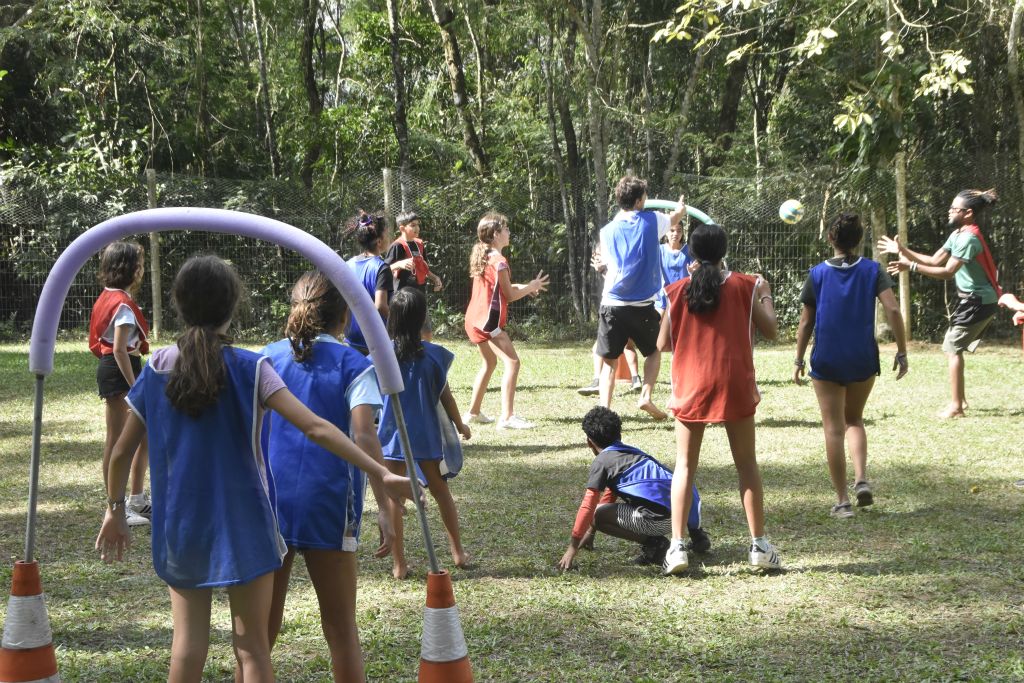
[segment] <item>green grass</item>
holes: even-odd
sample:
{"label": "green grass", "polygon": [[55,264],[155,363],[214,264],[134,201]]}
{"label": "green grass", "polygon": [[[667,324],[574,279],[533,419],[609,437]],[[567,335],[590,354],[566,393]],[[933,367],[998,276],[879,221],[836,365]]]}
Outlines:
{"label": "green grass", "polygon": [[[1024,475],[1019,432],[1024,404],[1024,362],[1018,349],[985,347],[966,362],[970,418],[946,422],[932,416],[946,401],[945,357],[934,347],[911,348],[911,374],[898,384],[888,373],[878,380],[868,407],[869,473],[876,486],[877,505],[849,520],[833,520],[820,420],[812,389],[790,384],[792,346],[761,347],[756,355],[763,400],[758,412],[758,453],[765,484],[768,530],[783,555],[786,571],[776,575],[753,574],[746,567],[747,534],[736,490],[736,478],[722,428],[707,431],[698,479],[714,551],[684,577],[662,578],[655,569],[630,566],[634,546],[600,535],[595,552],[579,554],[579,570],[561,576],[553,569],[568,539],[590,459],[577,424],[594,401],[577,396],[572,389],[590,379],[589,349],[583,344],[544,347],[519,344],[523,363],[516,412],[540,424],[533,432],[506,434],[487,426],[475,428],[462,475],[452,483],[473,568],[454,573],[456,595],[477,681],[1024,680],[1024,579],[1019,544],[1024,535],[1023,495],[1011,483]],[[151,570],[148,532],[137,533],[127,562],[105,567],[92,549],[104,505],[99,463],[103,436],[102,404],[95,396],[95,360],[78,344],[61,344],[46,390],[37,549],[61,673],[66,681],[156,681],[166,677],[171,630],[167,591]],[[379,681],[415,681],[424,596],[425,556],[416,526],[409,523],[407,552],[416,578],[400,584],[390,579],[390,564],[361,551],[358,617],[369,679]],[[31,433],[32,384],[23,347],[0,346],[0,554],[0,580],[9,585],[11,564],[22,555]],[[298,566],[274,663],[280,681],[329,681],[329,667],[311,584]],[[671,423],[654,423],[632,408],[633,399],[620,395],[613,404],[624,416],[624,439],[671,463],[675,451]],[[216,594],[207,680],[228,681],[233,664],[226,598]],[[448,342],[457,357],[450,381],[464,409],[479,357],[467,342]],[[429,512],[442,564],[451,565],[434,505]],[[484,408],[497,412],[497,378]],[[663,405],[668,386],[661,384],[655,396]]]}

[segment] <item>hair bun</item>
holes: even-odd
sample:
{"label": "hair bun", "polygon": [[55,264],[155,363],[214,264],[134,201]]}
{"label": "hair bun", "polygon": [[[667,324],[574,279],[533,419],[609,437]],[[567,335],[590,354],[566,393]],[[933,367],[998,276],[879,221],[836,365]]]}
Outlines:
{"label": "hair bun", "polygon": [[989,206],[995,205],[998,199],[997,191],[993,188],[981,192],[981,196]]}

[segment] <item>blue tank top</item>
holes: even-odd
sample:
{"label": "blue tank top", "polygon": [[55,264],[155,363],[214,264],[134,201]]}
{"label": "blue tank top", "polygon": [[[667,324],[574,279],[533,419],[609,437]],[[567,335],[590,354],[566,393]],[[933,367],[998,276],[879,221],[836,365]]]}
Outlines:
{"label": "blue tank top", "polygon": [[661,287],[661,261],[657,215],[652,211],[635,211],[609,223],[601,229],[601,244],[611,252],[603,256],[610,265],[609,274],[614,273],[615,281],[606,286],[603,297],[615,301],[628,302],[653,301]]}
{"label": "blue tank top", "polygon": [[[400,361],[399,365],[405,388],[399,396],[415,460],[439,460],[444,458],[444,440],[438,407],[440,397],[447,380],[447,373],[455,356],[451,352],[437,345],[423,341],[424,354],[409,360]],[[396,423],[392,396],[384,396],[384,407],[378,431],[385,459],[404,459]]]}
{"label": "blue tank top", "polygon": [[[348,266],[354,271],[373,303],[375,298],[377,277],[381,267],[388,267],[386,263],[380,256],[366,257],[358,254],[347,261]],[[367,343],[355,317],[350,314],[348,326],[345,336],[349,344],[363,350],[367,350]]]}
{"label": "blue tank top", "polygon": [[661,258],[662,288],[659,292],[656,306],[657,310],[666,310],[668,303],[667,296],[665,292],[665,287],[690,275],[686,267],[694,260],[689,257],[688,245],[684,244],[679,251],[672,251],[667,244],[660,244]]}
{"label": "blue tank top", "polygon": [[[311,441],[296,427],[276,413],[270,412],[264,423],[262,436],[276,484],[278,517],[282,535],[289,546],[298,548],[341,549],[345,535],[357,538],[365,494],[366,478],[361,470]],[[364,374],[375,372],[369,360],[361,354],[322,334],[313,345],[311,359],[301,363],[295,360],[288,340],[284,339],[267,346],[263,351],[269,358],[291,392],[312,411],[332,423],[348,435],[350,431],[350,408],[346,399],[347,388]]]}
{"label": "blue tank top", "polygon": [[[626,502],[635,505],[647,505],[654,504],[666,510],[671,511],[671,486],[673,473],[659,461],[641,450],[618,442],[609,446],[604,450],[633,454],[641,457],[614,480],[609,481],[609,487]],[[701,501],[695,483],[693,489],[693,501],[687,523],[688,528],[698,528],[701,524]]]}
{"label": "blue tank top", "polygon": [[148,364],[127,396],[133,410],[145,421],[149,445],[152,504],[152,553],[155,573],[169,585],[182,588],[204,588],[242,584],[280,567],[286,550],[275,513],[273,479],[259,443],[257,416],[259,365],[268,360],[254,352],[228,346],[222,352],[226,370],[226,382],[216,402],[195,419],[173,408],[165,393],[170,372],[156,372]]}
{"label": "blue tank top", "polygon": [[861,257],[852,264],[834,265],[826,261],[812,268],[810,274],[816,302],[814,335],[815,340],[810,359],[812,378],[844,384],[862,381],[880,373],[878,348],[874,333],[876,291],[880,266],[877,262]]}

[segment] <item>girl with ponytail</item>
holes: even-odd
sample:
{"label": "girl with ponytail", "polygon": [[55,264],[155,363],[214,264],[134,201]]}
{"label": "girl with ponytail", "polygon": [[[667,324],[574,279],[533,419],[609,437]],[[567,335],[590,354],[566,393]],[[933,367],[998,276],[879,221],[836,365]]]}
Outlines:
{"label": "girl with ponytail", "polygon": [[803,307],[798,328],[793,380],[800,385],[805,371],[804,355],[813,329],[815,344],[811,356],[811,376],[822,416],[828,466],[837,501],[829,513],[835,518],[848,518],[854,515],[848,491],[844,442],[848,442],[855,473],[854,491],[858,507],[873,504],[873,492],[866,474],[867,440],[863,417],[864,408],[880,370],[879,351],[875,336],[875,302],[880,302],[896,339],[897,351],[893,364],[899,381],[908,370],[905,329],[892,288],[892,279],[878,263],[859,255],[864,232],[858,214],[847,212],[839,215],[829,227],[828,237],[834,256],[811,269],[800,296]]}
{"label": "girl with ponytail", "polygon": [[155,571],[169,586],[174,630],[169,680],[200,680],[208,649],[212,588],[226,587],[231,606],[235,655],[246,682],[273,681],[267,624],[269,619],[275,572],[288,551],[278,525],[274,480],[257,437],[267,408],[272,409],[313,442],[363,470],[372,482],[397,500],[409,495],[409,480],[390,473],[328,421],[317,416],[296,399],[265,356],[234,347],[227,333],[243,287],[231,266],[213,255],[189,258],[176,276],[171,295],[186,329],[176,345],[156,350],[126,397],[131,413],[112,452],[107,479],[108,508],[96,544],[104,561],[120,560],[130,540],[125,518],[124,493],[131,456],[145,435],[149,437],[152,493],[152,554]]}
{"label": "girl with ponytail", "polygon": [[[388,236],[387,226],[383,216],[369,214],[361,210],[359,215],[352,220],[350,231],[363,251],[347,261],[348,266],[356,273],[385,323],[389,312],[388,306],[392,293],[394,280],[391,268],[380,255]],[[369,354],[367,343],[355,318],[350,318],[345,334],[345,339],[350,346],[365,356]]]}
{"label": "girl with ponytail", "polygon": [[[282,567],[275,572],[273,596],[270,611],[270,646],[274,644],[281,627],[291,571],[296,553],[301,553],[319,601],[323,631],[331,656],[335,681],[355,681],[364,679],[363,663],[355,617],[358,549],[365,487],[364,474],[307,439],[301,431],[276,412],[264,423],[263,435],[276,487],[278,522],[287,548]],[[305,405],[346,434],[377,463],[384,464],[374,422],[377,412],[383,405],[373,366],[365,356],[339,342],[349,314],[346,301],[326,276],[316,270],[301,275],[291,292],[291,307],[284,338],[262,349],[291,392]],[[391,521],[391,505],[378,479],[370,482],[377,503],[382,542],[374,554],[380,558],[388,554],[394,537]]]}
{"label": "girl with ponytail", "polygon": [[666,287],[668,304],[659,335],[659,348],[672,351],[672,397],[667,407],[676,419],[677,458],[671,488],[672,540],[663,565],[667,575],[687,570],[686,523],[693,500],[692,490],[704,431],[709,423],[724,423],[738,475],[742,502],[752,540],[749,555],[752,566],[776,570],[782,566],[777,551],[765,534],[762,483],[755,455],[754,415],[760,398],[754,377],[753,342],[755,328],[771,340],[777,335],[777,322],[770,288],[764,277],[725,270],[724,261],[728,243],[726,233],[719,225],[700,225],[691,232],[688,243],[693,262],[691,275]]}

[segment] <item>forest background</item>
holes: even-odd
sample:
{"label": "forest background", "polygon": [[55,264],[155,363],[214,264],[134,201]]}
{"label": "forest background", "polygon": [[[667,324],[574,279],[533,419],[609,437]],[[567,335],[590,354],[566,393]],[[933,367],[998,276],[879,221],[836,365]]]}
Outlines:
{"label": "forest background", "polygon": [[[930,253],[944,242],[946,206],[959,189],[996,187],[1002,197],[986,229],[1008,291],[1024,291],[1024,243],[1018,218],[1024,208],[1024,103],[1020,73],[1023,0],[521,0],[303,0],[297,3],[262,0],[13,0],[0,9],[0,339],[25,335],[42,282],[60,251],[83,230],[111,217],[150,206],[211,206],[259,213],[302,227],[350,256],[358,250],[344,232],[355,210],[414,209],[422,216],[431,262],[448,285],[431,300],[440,333],[458,335],[469,290],[466,260],[480,214],[493,208],[511,217],[513,276],[524,280],[541,268],[553,274],[550,294],[515,304],[512,335],[551,339],[585,337],[593,332],[597,283],[588,263],[595,233],[614,210],[611,188],[628,171],[649,179],[652,197],[675,199],[680,193],[729,229],[731,267],[764,273],[775,287],[783,324],[791,329],[799,313],[797,297],[808,267],[831,254],[821,236],[828,217],[847,207],[861,212],[869,229],[867,251],[878,233],[901,234],[916,249]],[[158,250],[142,235],[159,280],[141,292],[142,308],[173,329],[166,288],[180,261],[198,250],[214,250],[235,262],[252,289],[242,326],[262,333],[276,330],[287,307],[286,291],[307,264],[273,246],[230,237],[183,231],[163,234]],[[951,284],[904,276],[899,294],[916,339],[937,339],[956,294]],[[80,334],[97,289],[94,263],[78,276],[61,327]],[[809,213],[796,227],[780,222],[776,207],[790,196],[803,200]],[[995,333],[1013,334],[1006,315]]]}

